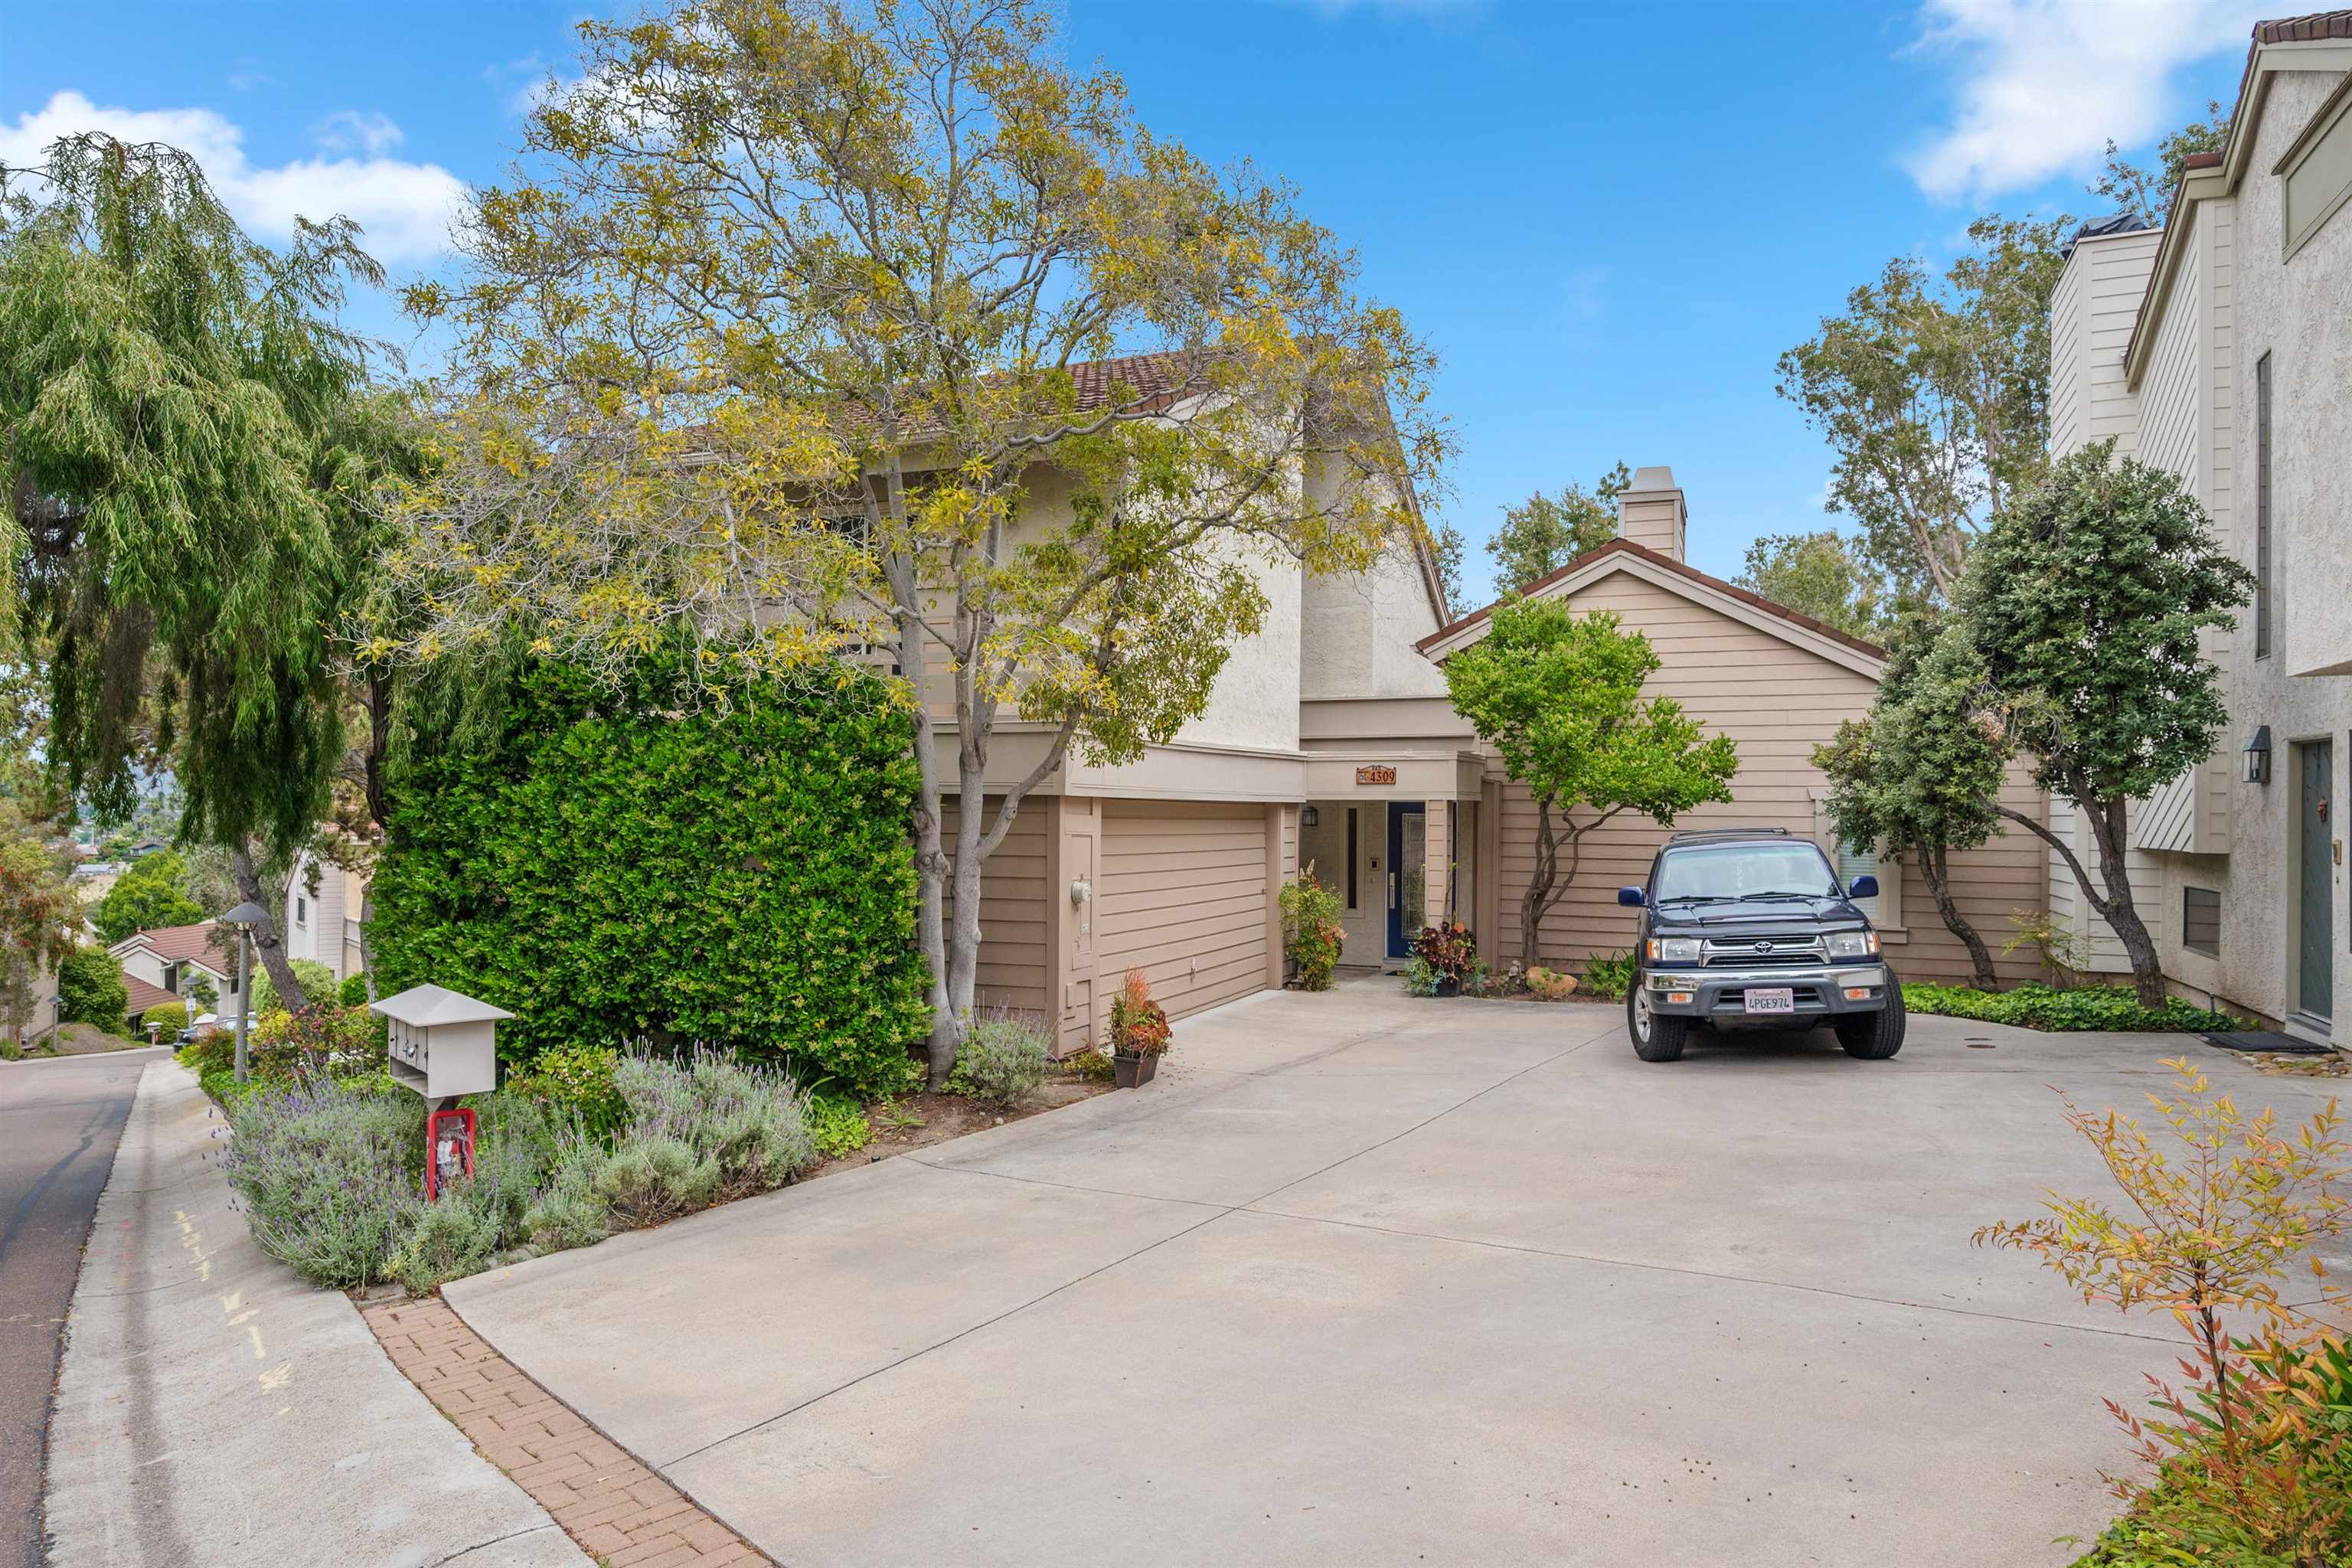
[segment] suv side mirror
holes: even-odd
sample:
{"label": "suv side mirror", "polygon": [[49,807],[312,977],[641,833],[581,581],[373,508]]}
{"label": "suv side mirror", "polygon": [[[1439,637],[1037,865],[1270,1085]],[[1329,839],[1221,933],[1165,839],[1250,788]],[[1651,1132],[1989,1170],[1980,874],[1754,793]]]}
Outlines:
{"label": "suv side mirror", "polygon": [[1617,900],[1620,905],[1629,907],[1642,907],[1645,901],[1644,891],[1641,887],[1626,886],[1618,890]]}
{"label": "suv side mirror", "polygon": [[1877,897],[1880,890],[1875,876],[1865,874],[1854,879],[1849,886],[1847,895],[1850,900],[1864,900]]}

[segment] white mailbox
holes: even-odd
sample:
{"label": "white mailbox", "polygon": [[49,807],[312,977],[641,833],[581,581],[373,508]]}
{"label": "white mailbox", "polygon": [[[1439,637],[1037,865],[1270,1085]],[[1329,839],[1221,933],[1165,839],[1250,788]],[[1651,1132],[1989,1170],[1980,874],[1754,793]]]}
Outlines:
{"label": "white mailbox", "polygon": [[371,1008],[387,1018],[389,1068],[394,1079],[433,1102],[467,1094],[488,1093],[496,1088],[495,1023],[514,1016],[508,1011],[436,984],[421,984],[371,1004]]}

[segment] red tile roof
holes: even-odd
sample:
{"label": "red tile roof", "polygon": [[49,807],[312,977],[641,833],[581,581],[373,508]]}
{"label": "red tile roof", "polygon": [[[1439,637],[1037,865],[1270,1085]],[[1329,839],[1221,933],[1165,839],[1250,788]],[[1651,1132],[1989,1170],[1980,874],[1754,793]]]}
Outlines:
{"label": "red tile roof", "polygon": [[139,977],[126,973],[123,977],[128,995],[127,1014],[136,1016],[157,1006],[177,1003],[183,1000],[172,993],[152,984]]}
{"label": "red tile roof", "polygon": [[209,921],[192,924],[142,930],[124,942],[141,942],[165,961],[194,960],[210,967],[218,967],[215,961],[227,962],[231,952],[227,937],[215,921]]}
{"label": "red tile roof", "polygon": [[[1876,658],[1887,658],[1885,649],[1748,590],[1692,567],[1675,558],[1621,537],[1586,552],[1528,586],[1527,594],[1532,595],[1596,561],[1612,553],[1632,554]],[[1492,604],[1417,641],[1416,647],[1424,650],[1492,614]]]}
{"label": "red tile roof", "polygon": [[2336,10],[2281,19],[2258,22],[2253,28],[2254,40],[2261,43],[2303,42],[2336,38],[2352,38],[2352,10]]}

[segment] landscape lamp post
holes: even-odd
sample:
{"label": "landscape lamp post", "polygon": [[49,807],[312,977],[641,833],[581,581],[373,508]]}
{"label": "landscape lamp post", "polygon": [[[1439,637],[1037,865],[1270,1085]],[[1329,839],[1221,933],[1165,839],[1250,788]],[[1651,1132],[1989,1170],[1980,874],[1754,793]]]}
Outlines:
{"label": "landscape lamp post", "polygon": [[256,922],[268,918],[268,911],[257,903],[248,900],[229,910],[222,919],[236,927],[239,932],[236,1009],[235,1030],[235,1079],[242,1085],[248,1078],[247,1031],[250,1004],[252,928]]}

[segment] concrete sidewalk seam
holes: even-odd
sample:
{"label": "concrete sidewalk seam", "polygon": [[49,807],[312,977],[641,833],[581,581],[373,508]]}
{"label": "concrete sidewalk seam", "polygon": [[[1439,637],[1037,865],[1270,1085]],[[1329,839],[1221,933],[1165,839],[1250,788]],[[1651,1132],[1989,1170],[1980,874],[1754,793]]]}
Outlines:
{"label": "concrete sidewalk seam", "polygon": [[[500,1354],[442,1299],[436,1297],[363,1303],[360,1311],[388,1358],[473,1444],[477,1451],[538,1502],[583,1552],[616,1566],[657,1562],[665,1568],[720,1568],[772,1563],[737,1532]],[[451,1563],[495,1542],[484,1542],[441,1561]]]}

